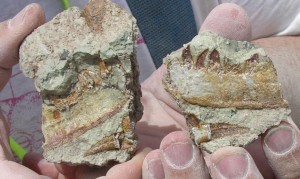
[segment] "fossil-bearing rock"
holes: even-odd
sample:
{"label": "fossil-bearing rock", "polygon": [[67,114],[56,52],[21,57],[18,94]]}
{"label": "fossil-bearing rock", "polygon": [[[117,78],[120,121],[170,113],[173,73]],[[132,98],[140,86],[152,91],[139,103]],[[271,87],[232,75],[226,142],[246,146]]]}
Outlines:
{"label": "fossil-bearing rock", "polygon": [[59,14],[49,22],[36,29],[22,44],[20,48],[20,62],[23,73],[28,77],[33,78],[37,89],[40,93],[43,101],[42,108],[43,119],[42,130],[45,138],[43,155],[47,160],[58,163],[85,164],[102,166],[111,161],[123,162],[129,159],[135,151],[137,142],[134,132],[135,123],[142,117],[142,106],[140,102],[141,93],[138,81],[138,69],[135,54],[135,41],[137,34],[136,19],[116,5],[106,0],[90,0],[82,12],[77,7],[73,7]]}
{"label": "fossil-bearing rock", "polygon": [[202,32],[182,48],[165,57],[164,63],[167,67],[167,73],[164,79],[165,88],[177,102],[185,116],[187,123],[189,127],[191,136],[198,147],[202,148],[212,153],[223,146],[244,146],[257,138],[269,128],[280,123],[280,121],[287,118],[290,114],[290,110],[287,103],[282,96],[281,86],[277,79],[276,71],[272,62],[267,56],[262,48],[259,48],[248,42],[229,40],[210,32]]}

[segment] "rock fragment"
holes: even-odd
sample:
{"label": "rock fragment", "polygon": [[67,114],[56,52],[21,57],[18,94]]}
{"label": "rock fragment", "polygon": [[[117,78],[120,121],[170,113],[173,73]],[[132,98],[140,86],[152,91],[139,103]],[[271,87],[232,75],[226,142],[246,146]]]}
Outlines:
{"label": "rock fragment", "polygon": [[164,63],[167,67],[167,74],[164,79],[164,84],[166,89],[177,102],[185,116],[187,124],[189,127],[191,136],[199,147],[211,152],[213,152],[222,147],[229,146],[244,146],[257,138],[269,128],[280,123],[281,120],[286,119],[290,114],[287,101],[283,99],[282,95],[281,86],[277,79],[277,74],[272,62],[267,56],[262,48],[259,48],[248,42],[229,40],[210,32],[202,32],[182,48],[165,57]]}
{"label": "rock fragment", "polygon": [[22,44],[20,48],[20,65],[23,72],[27,77],[33,78],[37,89],[40,93],[43,101],[42,108],[43,119],[42,130],[45,138],[43,155],[49,161],[58,163],[85,164],[102,166],[110,162],[124,162],[131,158],[136,149],[137,141],[134,132],[135,123],[142,117],[142,106],[140,102],[141,92],[138,80],[139,75],[135,53],[135,42],[137,34],[136,19],[116,5],[107,0],[90,0],[82,12],[77,7],[73,7],[59,14],[49,22],[36,29]]}

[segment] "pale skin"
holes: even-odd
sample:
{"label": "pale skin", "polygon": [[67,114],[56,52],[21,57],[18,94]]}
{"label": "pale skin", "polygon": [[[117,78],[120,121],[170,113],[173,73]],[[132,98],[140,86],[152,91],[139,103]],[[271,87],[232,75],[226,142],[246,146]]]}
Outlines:
{"label": "pale skin", "polygon": [[[265,178],[300,178],[300,132],[296,125],[289,119],[268,131],[259,139],[245,148],[229,147],[223,148],[212,154],[208,154],[196,148],[188,136],[185,121],[179,109],[174,101],[165,91],[161,82],[162,77],[166,70],[163,65],[142,84],[144,112],[143,118],[137,125],[136,131],[139,136],[139,148],[150,147],[156,150],[145,149],[138,151],[132,160],[112,167],[99,169],[82,166],[76,167],[70,167],[63,165],[57,165],[47,162],[38,154],[30,154],[25,157],[23,165],[14,162],[11,152],[8,146],[8,129],[4,117],[0,113],[0,178],[44,178],[48,177],[55,178],[126,178],[130,179],[141,178],[182,178]],[[300,66],[300,37],[270,37],[253,41],[264,48],[273,61],[277,69],[279,78],[283,85],[283,91],[293,110],[292,116],[295,122],[299,124],[300,118],[299,108],[300,104],[299,82],[300,76],[299,70]],[[39,5],[33,4],[28,6],[12,20],[5,21],[0,24],[0,90],[6,84],[11,74],[11,67],[18,62],[18,48],[23,39],[34,29],[44,23],[44,16],[43,11]],[[224,4],[214,9],[203,24],[201,30],[210,30],[228,38],[239,40],[251,40],[250,26],[246,13],[239,7],[232,4]]]}

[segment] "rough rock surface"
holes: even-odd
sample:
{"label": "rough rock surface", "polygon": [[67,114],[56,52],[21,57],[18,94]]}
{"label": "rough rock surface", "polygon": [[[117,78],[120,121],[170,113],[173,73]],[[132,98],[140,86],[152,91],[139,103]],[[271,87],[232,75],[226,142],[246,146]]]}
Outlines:
{"label": "rough rock surface", "polygon": [[48,161],[60,163],[85,164],[102,166],[112,161],[121,162],[127,161],[135,151],[137,142],[134,133],[135,122],[140,119],[142,114],[142,106],[140,102],[141,93],[138,81],[138,72],[135,54],[135,41],[137,33],[136,20],[122,9],[107,0],[90,0],[82,13],[78,8],[73,7],[57,15],[54,19],[35,30],[23,43],[20,48],[20,63],[23,73],[27,76],[34,79],[36,87],[42,97],[43,103],[42,107],[43,119],[42,130],[45,138],[43,155]]}
{"label": "rough rock surface", "polygon": [[186,118],[190,131],[191,136],[199,147],[211,152],[225,146],[244,146],[257,138],[269,128],[280,123],[280,121],[287,118],[290,114],[290,110],[287,103],[282,96],[281,86],[277,79],[276,71],[272,62],[266,55],[263,49],[259,48],[248,42],[237,41],[226,39],[210,32],[202,32],[182,48],[165,57],[164,64],[166,64],[168,72],[164,79],[165,88],[176,100]]}

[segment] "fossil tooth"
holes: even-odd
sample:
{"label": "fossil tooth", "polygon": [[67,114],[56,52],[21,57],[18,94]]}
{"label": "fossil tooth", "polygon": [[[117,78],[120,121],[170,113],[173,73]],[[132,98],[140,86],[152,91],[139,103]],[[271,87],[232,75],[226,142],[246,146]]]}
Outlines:
{"label": "fossil tooth", "polygon": [[211,152],[225,146],[244,146],[257,138],[269,128],[280,123],[280,121],[289,117],[290,113],[287,101],[283,99],[282,95],[281,86],[277,79],[277,74],[272,62],[267,56],[262,48],[259,48],[248,42],[230,40],[222,37],[210,32],[202,32],[182,48],[170,54],[164,58],[164,63],[167,67],[167,73],[163,81],[166,89],[177,102],[185,116],[191,135],[197,146]]}
{"label": "fossil tooth", "polygon": [[107,0],[90,0],[82,12],[77,7],[73,7],[57,15],[54,19],[38,28],[23,42],[20,48],[20,63],[23,73],[27,76],[34,79],[36,87],[40,93],[43,101],[42,108],[43,119],[42,130],[45,138],[43,155],[49,161],[58,163],[85,164],[102,166],[112,161],[124,162],[131,158],[136,149],[137,141],[134,132],[135,123],[142,117],[142,106],[140,102],[141,93],[138,81],[138,69],[135,54],[135,42],[137,34],[136,20],[132,16],[116,5]]}

